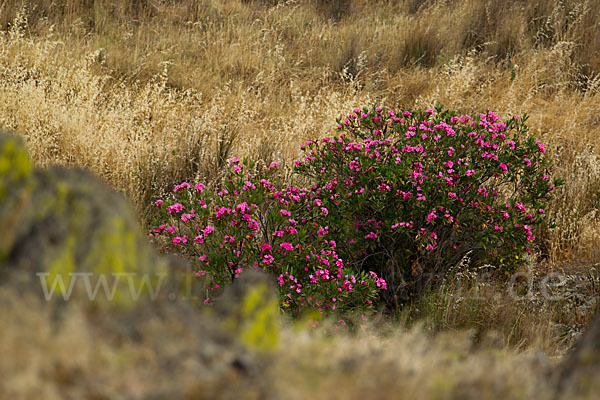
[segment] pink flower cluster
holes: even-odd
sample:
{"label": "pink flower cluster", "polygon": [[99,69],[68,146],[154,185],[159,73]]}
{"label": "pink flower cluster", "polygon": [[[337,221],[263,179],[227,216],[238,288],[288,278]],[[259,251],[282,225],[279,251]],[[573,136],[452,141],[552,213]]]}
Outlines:
{"label": "pink flower cluster", "polygon": [[[268,168],[259,172],[235,158],[230,161],[233,166],[224,186],[216,193],[208,193],[203,185],[201,190],[192,190],[191,185],[184,183],[176,186],[173,200],[156,201],[155,205],[164,211],[164,217],[177,223],[171,229],[162,223],[153,233],[168,235],[172,244],[184,247],[186,253],[195,254],[203,272],[197,273],[199,278],[213,280],[212,291],[235,278],[247,268],[258,268],[275,274],[278,279],[283,308],[297,314],[309,309],[316,309],[322,312],[334,311],[339,312],[353,308],[368,309],[372,308],[379,291],[387,289],[387,282],[375,275],[354,271],[347,267],[336,250],[337,242],[329,238],[330,228],[327,224],[314,224],[317,218],[327,219],[330,212],[319,195],[321,191],[314,187],[309,188],[287,187],[273,182],[277,179],[279,163],[271,163]],[[331,190],[336,184],[335,180],[324,185]]]}
{"label": "pink flower cluster", "polygon": [[[489,109],[475,117],[442,111],[441,107],[436,110],[398,112],[381,108],[354,110],[338,123],[339,137],[319,142],[309,140],[304,147],[305,156],[295,167],[302,174],[316,177],[323,205],[337,214],[340,221],[351,220],[353,229],[341,229],[328,218],[330,230],[337,240],[346,240],[355,251],[343,256],[353,264],[388,264],[399,270],[387,271],[390,276],[403,276],[403,282],[427,270],[439,270],[453,264],[473,250],[482,262],[506,263],[509,258],[514,262],[506,268],[513,268],[520,252],[529,250],[528,246],[535,238],[533,226],[543,225],[545,220],[545,206],[551,197],[554,186],[550,181],[548,173],[551,169],[544,144],[526,135],[525,118],[515,117],[506,122]],[[376,228],[371,221],[383,222]],[[389,261],[389,253],[397,257]],[[533,208],[544,212],[532,213]],[[507,202],[510,209],[503,208]]]}
{"label": "pink flower cluster", "polygon": [[183,183],[175,187],[172,199],[154,202],[164,212],[164,222],[153,232],[168,236],[172,244],[185,247],[188,254],[196,254],[207,279],[213,279],[216,287],[234,279],[246,268],[259,268],[273,273],[278,279],[283,308],[296,314],[313,307],[323,312],[374,308],[381,293],[391,287],[396,292],[425,272],[444,270],[471,252],[478,262],[499,263],[510,269],[518,265],[519,254],[529,250],[536,236],[535,230],[547,220],[546,208],[558,181],[550,179],[551,167],[544,144],[527,135],[526,117],[504,121],[491,110],[473,117],[436,109],[394,111],[379,107],[371,109],[356,109],[338,122],[339,136],[307,141],[302,147],[303,158],[295,162],[295,172],[311,182],[306,188],[282,184],[279,162],[265,167],[237,158],[230,159],[229,171],[218,193],[210,192],[203,186]]}

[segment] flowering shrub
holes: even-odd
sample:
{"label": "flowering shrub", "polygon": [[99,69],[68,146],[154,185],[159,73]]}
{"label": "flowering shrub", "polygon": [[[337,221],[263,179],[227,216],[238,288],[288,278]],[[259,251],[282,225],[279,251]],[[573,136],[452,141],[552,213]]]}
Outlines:
{"label": "flowering shrub", "polygon": [[346,266],[337,252],[337,243],[326,236],[330,226],[316,222],[322,214],[326,216],[326,209],[312,206],[312,191],[295,187],[283,187],[277,180],[278,163],[273,163],[267,168],[261,168],[255,164],[235,158],[230,161],[230,169],[221,189],[215,193],[210,191],[202,184],[191,185],[185,182],[175,187],[173,199],[166,201],[159,200],[154,204],[161,209],[164,223],[157,226],[153,233],[167,236],[172,243],[197,260],[200,269],[196,275],[211,279],[213,290],[235,279],[246,268],[261,269],[276,275],[284,308],[295,314],[310,309],[341,312],[356,309],[364,310],[373,308],[378,291],[386,288],[386,283],[372,271],[355,273]]}
{"label": "flowering shrub", "polygon": [[414,293],[416,280],[426,274],[437,274],[446,271],[468,254],[475,262],[499,265],[508,273],[519,266],[524,252],[530,252],[535,236],[535,227],[546,223],[546,208],[552,192],[561,180],[551,181],[549,175],[552,169],[544,144],[527,135],[526,118],[516,116],[505,122],[490,110],[473,118],[440,109],[399,113],[379,107],[372,109],[356,109],[343,120],[338,120],[339,137],[307,142],[304,148],[305,158],[296,162],[296,172],[314,178],[313,195],[329,213],[316,216],[315,223],[329,225],[329,236],[340,244],[338,251],[348,263],[359,269],[374,269],[387,280],[392,290],[388,300],[397,305],[398,299]]}
{"label": "flowering shrub", "polygon": [[513,117],[505,123],[491,110],[474,118],[440,109],[399,113],[379,107],[354,111],[338,123],[339,137],[310,141],[303,145],[304,159],[295,162],[295,172],[311,179],[312,185],[304,188],[283,185],[277,178],[278,163],[262,168],[253,163],[232,158],[229,172],[220,190],[213,194],[202,185],[179,184],[174,190],[174,199],[168,203],[157,202],[167,223],[158,226],[154,233],[167,235],[172,242],[197,259],[201,269],[197,275],[208,275],[216,287],[236,278],[244,268],[258,268],[274,273],[278,279],[283,305],[295,314],[309,307],[323,311],[371,308],[380,293],[385,290],[389,305],[398,305],[400,298],[414,294],[416,281],[426,274],[441,274],[469,254],[475,262],[500,264],[507,273],[518,267],[535,238],[535,227],[546,223],[546,206],[559,180],[551,181],[549,175],[552,170],[544,145],[527,134],[526,118]]}

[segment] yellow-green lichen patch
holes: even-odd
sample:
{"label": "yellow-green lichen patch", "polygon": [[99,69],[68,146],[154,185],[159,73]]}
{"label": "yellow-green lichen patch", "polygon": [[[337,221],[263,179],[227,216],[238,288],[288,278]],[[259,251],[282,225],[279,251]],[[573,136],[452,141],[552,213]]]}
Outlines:
{"label": "yellow-green lichen patch", "polygon": [[31,161],[24,146],[20,145],[15,138],[4,138],[4,141],[0,138],[0,202],[5,197],[11,187],[19,184],[19,182],[25,182],[32,172],[33,166]]}
{"label": "yellow-green lichen patch", "polygon": [[32,165],[25,148],[16,137],[5,135],[0,132],[0,223],[2,227],[0,231],[0,262],[6,261],[14,245],[23,215],[30,201],[33,188]]}
{"label": "yellow-green lichen patch", "polygon": [[160,288],[166,275],[167,270],[163,263],[153,259],[149,248],[141,246],[139,234],[134,227],[130,227],[123,218],[115,217],[106,221],[97,234],[90,238],[93,242],[89,253],[83,264],[89,272],[93,273],[94,280],[104,276],[108,282],[117,282],[119,288],[115,293],[113,300],[118,303],[124,305],[136,300],[143,295],[154,295]]}
{"label": "yellow-green lichen patch", "polygon": [[0,262],[5,261],[9,255],[15,243],[18,229],[19,230],[22,218],[29,203],[32,195],[33,184],[28,184],[21,189],[12,199],[0,202],[0,222],[2,226],[0,230]]}
{"label": "yellow-green lichen patch", "polygon": [[93,266],[93,272],[101,274],[106,273],[122,274],[128,272],[136,272],[137,268],[136,261],[137,250],[135,233],[127,229],[124,220],[115,216],[112,220],[106,221],[100,232],[95,237],[86,264]]}
{"label": "yellow-green lichen patch", "polygon": [[48,288],[55,288],[54,293],[64,297],[70,294],[71,280],[75,279],[72,274],[76,271],[75,249],[76,243],[76,238],[73,236],[69,236],[66,240],[65,246],[60,251],[56,257],[52,260],[48,260],[48,275],[45,276],[46,284]]}
{"label": "yellow-green lichen patch", "polygon": [[56,184],[56,207],[54,211],[58,216],[64,216],[68,210],[67,209],[67,205],[69,190],[69,185],[65,182],[59,180]]}
{"label": "yellow-green lichen patch", "polygon": [[274,350],[277,346],[279,342],[279,305],[276,297],[271,294],[270,289],[266,283],[260,283],[251,287],[243,300],[242,309],[242,322],[240,336],[241,342],[249,348],[260,351],[267,351]]}

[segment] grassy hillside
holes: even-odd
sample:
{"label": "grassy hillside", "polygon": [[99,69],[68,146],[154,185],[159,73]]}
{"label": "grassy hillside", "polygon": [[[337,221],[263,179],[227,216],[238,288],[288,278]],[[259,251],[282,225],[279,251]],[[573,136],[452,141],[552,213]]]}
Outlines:
{"label": "grassy hillside", "polygon": [[288,161],[297,156],[299,142],[332,133],[336,117],[359,105],[381,104],[425,107],[437,103],[462,112],[477,112],[489,106],[504,115],[529,113],[532,131],[549,145],[560,175],[567,181],[554,206],[559,229],[545,236],[545,251],[555,261],[597,259],[600,240],[597,232],[600,173],[598,166],[598,93],[600,82],[600,6],[594,1],[386,1],[373,2],[344,0],[262,1],[209,0],[96,2],[71,1],[4,1],[0,9],[0,125],[17,130],[24,135],[38,164],[60,163],[87,166],[132,198],[143,213],[152,197],[180,179],[198,176],[209,179],[217,173],[227,153]]}
{"label": "grassy hillside", "polygon": [[594,0],[445,0],[331,0],[122,0],[41,0],[35,2],[0,0],[0,127],[14,130],[25,138],[36,165],[64,164],[87,167],[135,201],[142,222],[150,216],[149,203],[183,179],[217,179],[228,156],[244,156],[289,163],[299,155],[299,145],[306,140],[333,134],[336,118],[354,108],[375,104],[425,108],[440,103],[448,108],[472,114],[490,107],[504,116],[528,113],[531,131],[545,143],[566,185],[560,188],[551,210],[557,229],[539,233],[542,257],[534,264],[536,273],[557,271],[571,274],[560,301],[514,300],[502,295],[506,289],[491,281],[473,288],[474,276],[463,276],[461,281],[430,295],[398,318],[408,323],[427,318],[427,329],[474,329],[478,336],[491,329],[500,333],[499,344],[524,349],[532,346],[560,354],[571,341],[573,328],[585,324],[596,311],[595,304],[578,300],[598,297],[597,273],[589,267],[600,258],[600,55],[600,3]]}

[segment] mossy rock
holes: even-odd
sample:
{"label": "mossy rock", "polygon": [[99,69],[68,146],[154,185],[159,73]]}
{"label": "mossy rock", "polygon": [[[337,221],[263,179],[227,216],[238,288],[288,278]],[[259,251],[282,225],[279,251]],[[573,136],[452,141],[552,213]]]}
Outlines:
{"label": "mossy rock", "polygon": [[248,269],[226,289],[222,296],[217,299],[214,306],[214,313],[220,322],[219,327],[222,331],[231,334],[247,348],[261,352],[269,352],[275,350],[279,344],[280,320],[279,316],[280,312],[279,299],[272,276],[261,271]]}
{"label": "mossy rock", "polygon": [[[166,305],[185,309],[204,299],[205,290],[189,264],[180,258],[158,256],[140,229],[134,209],[122,195],[111,189],[91,173],[75,168],[53,167],[41,169],[33,168],[23,143],[15,137],[0,133],[0,222],[4,228],[1,232],[3,257],[0,261],[0,287],[5,286],[22,293],[32,293],[41,299],[59,303],[67,300],[90,301],[94,308],[126,310],[135,313],[147,308],[150,302],[156,303],[151,309],[156,310]],[[279,303],[272,276],[256,271],[246,271],[218,300],[214,308],[208,308],[206,318],[217,317],[216,335],[238,343],[250,350],[267,353],[277,347],[279,331]]]}
{"label": "mossy rock", "polygon": [[28,206],[32,196],[33,185],[33,165],[22,142],[18,137],[4,134],[0,130],[0,220],[2,224],[0,231],[0,263],[6,260],[17,239],[17,233],[24,213]]}
{"label": "mossy rock", "polygon": [[[34,281],[36,289],[47,297],[54,287],[53,297],[69,298],[73,295],[95,293],[92,299],[105,298],[119,304],[137,300],[142,296],[158,297],[161,286],[173,276],[166,259],[157,256],[141,231],[133,208],[122,195],[109,188],[99,179],[86,171],[73,168],[53,167],[42,169],[34,169],[23,142],[16,137],[0,132],[0,222],[3,228],[0,232],[0,285],[17,276]],[[107,286],[97,285],[102,278],[107,282]]]}

